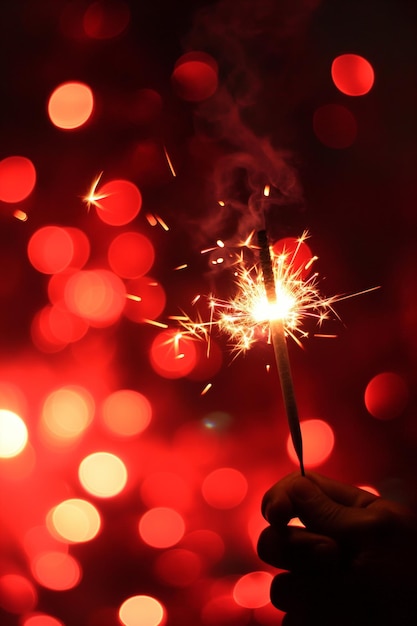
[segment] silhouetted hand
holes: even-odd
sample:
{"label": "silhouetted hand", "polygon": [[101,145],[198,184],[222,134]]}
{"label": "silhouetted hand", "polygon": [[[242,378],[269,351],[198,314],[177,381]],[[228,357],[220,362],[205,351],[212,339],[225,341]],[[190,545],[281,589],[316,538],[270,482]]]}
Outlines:
{"label": "silhouetted hand", "polygon": [[[417,518],[404,507],[352,486],[343,484],[315,473],[310,473],[304,478],[298,474],[288,475],[276,484],[265,494],[262,506],[264,515],[270,525],[261,534],[258,545],[259,557],[269,564],[287,571],[276,576],[271,587],[271,599],[274,605],[287,613],[282,624],[287,626],[417,626]],[[288,525],[289,520],[299,517],[305,527]]]}

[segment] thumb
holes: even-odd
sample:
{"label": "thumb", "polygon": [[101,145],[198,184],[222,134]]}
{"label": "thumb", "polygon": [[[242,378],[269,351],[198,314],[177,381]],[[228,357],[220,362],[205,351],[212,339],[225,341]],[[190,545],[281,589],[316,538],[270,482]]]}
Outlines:
{"label": "thumb", "polygon": [[366,509],[341,505],[325,494],[317,484],[305,477],[300,476],[294,480],[288,495],[293,503],[294,509],[299,517],[309,530],[318,533],[337,538],[346,535],[352,535],[355,531],[362,532],[368,527],[371,520],[371,515]]}

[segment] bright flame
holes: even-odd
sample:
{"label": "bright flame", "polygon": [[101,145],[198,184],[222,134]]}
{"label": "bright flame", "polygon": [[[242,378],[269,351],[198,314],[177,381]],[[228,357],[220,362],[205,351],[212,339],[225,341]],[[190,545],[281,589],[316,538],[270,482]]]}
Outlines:
{"label": "bright flame", "polygon": [[[276,293],[276,303],[268,302],[261,268],[259,264],[247,265],[242,248],[255,248],[249,237],[241,246],[241,252],[235,256],[236,295],[230,300],[217,299],[214,295],[208,298],[210,313],[210,321],[203,321],[199,318],[197,323],[185,315],[179,323],[192,335],[208,341],[213,326],[217,326],[220,330],[228,335],[235,351],[239,353],[252,347],[256,341],[270,339],[270,322],[276,320],[282,321],[286,333],[298,343],[309,334],[303,328],[303,322],[308,318],[314,318],[319,326],[330,317],[337,317],[332,308],[333,303],[343,298],[336,296],[326,298],[322,297],[318,289],[318,273],[313,274],[304,280],[305,266],[296,262],[297,249],[291,253],[284,251],[278,255],[272,255],[272,261]],[[298,240],[298,248],[307,237],[306,231]]]}

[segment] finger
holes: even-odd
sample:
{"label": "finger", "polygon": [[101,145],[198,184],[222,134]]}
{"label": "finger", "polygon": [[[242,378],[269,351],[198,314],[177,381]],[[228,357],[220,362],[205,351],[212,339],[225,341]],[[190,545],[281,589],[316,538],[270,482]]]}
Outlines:
{"label": "finger", "polygon": [[267,563],[281,569],[296,571],[318,571],[336,568],[339,563],[339,550],[335,541],[327,537],[312,533],[302,528],[289,527],[282,530],[271,526],[263,530],[259,538],[257,547],[259,557]]}
{"label": "finger", "polygon": [[[294,507],[294,503],[290,496],[292,485],[299,479],[300,475],[298,472],[293,472],[279,481],[265,493],[262,503],[262,513],[267,520],[276,524],[287,524],[289,520],[297,515]],[[319,486],[321,490],[336,502],[345,506],[354,507],[365,508],[379,499],[379,497],[351,485],[348,485],[326,477],[314,472],[308,472],[307,477],[312,481]]]}
{"label": "finger", "polygon": [[[289,484],[288,495],[293,504],[293,508],[306,526],[310,531],[336,538],[353,538],[358,534],[367,533],[375,527],[377,514],[371,507],[365,508],[350,506],[346,506],[335,501],[324,492],[317,483],[309,478],[298,476]],[[273,517],[273,505],[269,511],[268,515]]]}
{"label": "finger", "polygon": [[323,492],[338,503],[347,506],[352,506],[365,508],[370,504],[381,498],[367,491],[354,486],[337,481],[322,475],[315,472],[308,472],[307,477],[318,485]]}
{"label": "finger", "polygon": [[271,487],[265,494],[263,498],[261,508],[263,516],[270,522],[272,522],[270,516],[272,513],[274,522],[277,526],[280,522],[283,526],[287,524],[291,518],[296,517],[293,504],[289,496],[289,492],[291,487],[291,483],[299,476],[297,471],[286,476]]}

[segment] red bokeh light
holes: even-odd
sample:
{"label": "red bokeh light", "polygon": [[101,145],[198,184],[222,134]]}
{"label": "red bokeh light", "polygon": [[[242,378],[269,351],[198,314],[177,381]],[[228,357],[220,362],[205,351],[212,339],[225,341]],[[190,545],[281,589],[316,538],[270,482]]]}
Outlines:
{"label": "red bokeh light", "polygon": [[71,270],[66,271],[51,275],[49,279],[47,287],[49,301],[53,304],[57,304],[65,306],[64,301],[65,291],[65,287],[69,277],[75,272]]}
{"label": "red bokeh light", "polygon": [[342,93],[352,96],[360,96],[364,95],[370,91],[374,83],[374,71],[371,64],[362,56],[355,54],[344,54],[335,58],[331,67],[331,74],[334,84]]}
{"label": "red bokeh light", "polygon": [[70,555],[59,551],[52,551],[40,554],[33,559],[31,566],[33,576],[39,584],[46,588],[57,591],[62,591],[71,589],[79,584],[82,574],[80,565],[76,559]]}
{"label": "red bokeh light", "polygon": [[403,378],[399,375],[393,372],[383,372],[371,379],[366,388],[364,397],[365,405],[369,413],[374,417],[381,420],[390,420],[399,417],[404,411],[407,406],[409,398],[409,393],[408,388]]}
{"label": "red bokeh light", "polygon": [[82,270],[71,275],[66,282],[64,296],[66,305],[71,312],[86,320],[92,327],[105,327],[115,323],[121,317],[126,301],[126,294],[124,284],[116,274],[107,270]]}
{"label": "red bokeh light", "polygon": [[135,232],[125,232],[114,238],[108,249],[108,258],[111,269],[122,278],[131,279],[143,276],[150,270],[153,264],[155,256],[154,248],[150,240],[142,234]]}
{"label": "red bokeh light", "polygon": [[11,203],[19,202],[28,197],[33,190],[36,182],[36,172],[35,167],[30,159],[22,156],[9,156],[0,161],[0,201]]}
{"label": "red bokeh light", "polygon": [[304,241],[300,241],[296,238],[292,237],[286,237],[275,242],[272,247],[273,254],[278,257],[281,257],[283,265],[288,267],[290,264],[294,272],[300,272],[299,276],[303,279],[306,278],[311,271],[313,255],[308,245]]}
{"label": "red bokeh light", "polygon": [[52,93],[48,102],[48,114],[51,121],[56,127],[66,130],[72,130],[83,126],[88,120],[93,112],[94,104],[94,100],[93,93],[89,86],[80,82],[68,82],[58,86]]}
{"label": "red bokeh light", "polygon": [[144,431],[150,423],[152,418],[152,407],[148,399],[142,394],[136,391],[128,389],[122,389],[114,392],[108,396],[103,402],[102,411],[103,420],[108,429],[114,434],[123,437],[129,437],[137,435]]}
{"label": "red bokeh light", "polygon": [[85,335],[88,329],[87,323],[81,318],[72,314],[68,311],[56,305],[49,308],[49,314],[48,318],[49,330],[56,341],[65,344],[71,343],[80,339]]}
{"label": "red bokeh light", "polygon": [[156,548],[168,548],[173,546],[181,540],[185,531],[185,525],[183,517],[174,509],[167,507],[156,507],[147,511],[140,519],[138,527],[140,538],[147,544]]}
{"label": "red bokeh light", "polygon": [[138,214],[142,205],[142,197],[141,193],[136,185],[128,180],[120,179],[108,181],[95,192],[101,198],[94,203],[95,209],[99,218],[105,223],[110,225],[117,226],[125,225],[131,222]]}
{"label": "red bokeh light", "polygon": [[163,552],[156,560],[154,568],[157,577],[165,583],[174,587],[186,587],[193,583],[200,575],[202,567],[201,558],[195,553],[186,549],[175,548]]}
{"label": "red bokeh light", "polygon": [[87,36],[94,39],[109,39],[119,36],[127,27],[130,20],[130,10],[127,4],[122,0],[97,0],[89,5],[86,10],[83,17],[83,28]]}
{"label": "red bokeh light", "polygon": [[38,229],[30,238],[27,249],[29,259],[32,265],[40,272],[47,274],[52,274],[60,272],[64,270],[70,265],[74,255],[74,246],[72,238],[65,228],[51,225]]}
{"label": "red bokeh light", "polygon": [[273,576],[270,573],[262,571],[255,571],[242,576],[236,583],[233,590],[233,596],[238,605],[253,609],[264,606],[270,602],[270,588]]}
{"label": "red bokeh light", "polygon": [[185,536],[182,541],[182,546],[190,550],[199,554],[204,562],[210,565],[215,563],[221,560],[225,551],[225,545],[221,536],[213,530],[203,529],[193,531]]}
{"label": "red bokeh light", "polygon": [[216,92],[218,84],[218,76],[217,63],[210,55],[200,52],[190,52],[179,58],[175,66],[172,76],[172,81],[173,87],[178,96],[187,101],[194,102],[200,102],[210,97]]}
{"label": "red bokeh light", "polygon": [[[332,452],[334,445],[334,435],[331,426],[325,421],[319,419],[303,420],[300,425],[303,438],[303,445],[304,463],[305,467],[315,467],[325,462]],[[292,443],[290,435],[287,441],[287,451],[289,456],[294,463],[298,464],[298,459]]]}
{"label": "red bokeh light", "polygon": [[153,369],[161,376],[167,378],[177,378],[184,377],[192,371],[196,363],[197,358],[197,354],[194,340],[184,336],[176,330],[165,330],[158,334],[153,341],[150,350],[150,358]]}
{"label": "red bokeh light", "polygon": [[34,318],[31,327],[31,334],[34,345],[40,350],[47,353],[53,353],[61,350],[71,343],[79,340],[85,335],[88,329],[87,322],[58,305],[47,306],[40,310]]}
{"label": "red bokeh light", "polygon": [[71,238],[73,245],[73,253],[70,265],[71,269],[81,269],[88,261],[90,254],[90,242],[85,232],[78,228],[66,226],[65,230]]}
{"label": "red bokeh light", "polygon": [[313,130],[319,140],[328,147],[336,149],[342,149],[350,147],[355,141],[357,134],[357,125],[355,117],[347,108],[342,105],[334,104],[320,106],[315,112],[313,118]]}
{"label": "red bokeh light", "polygon": [[248,485],[246,478],[241,472],[233,468],[228,467],[224,467],[215,470],[206,476],[202,485],[202,493],[204,498],[208,504],[215,508],[222,509],[227,509],[236,507],[243,501],[247,493]]}
{"label": "red bokeh light", "polygon": [[24,613],[33,610],[37,602],[37,594],[36,589],[32,582],[25,577],[19,574],[6,574],[0,577],[0,607],[11,613],[18,614]]}
{"label": "red bokeh light", "polygon": [[146,276],[130,280],[126,283],[126,289],[128,296],[125,304],[124,315],[132,321],[140,323],[156,319],[161,314],[165,307],[166,301],[165,290],[159,282],[150,276]]}

